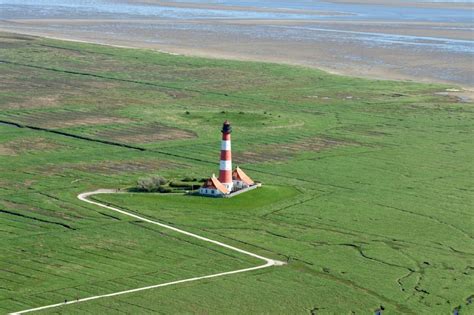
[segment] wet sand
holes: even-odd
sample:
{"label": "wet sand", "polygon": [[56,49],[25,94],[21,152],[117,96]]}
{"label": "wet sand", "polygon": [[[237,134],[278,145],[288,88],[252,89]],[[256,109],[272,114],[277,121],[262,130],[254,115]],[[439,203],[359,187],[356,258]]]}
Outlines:
{"label": "wet sand", "polygon": [[330,16],[347,15],[347,13],[332,12],[319,10],[298,9],[278,8],[263,8],[251,7],[243,5],[235,6],[237,5],[223,5],[208,3],[201,3],[179,2],[171,2],[156,0],[125,0],[125,2],[133,4],[143,4],[156,5],[164,7],[171,7],[203,9],[212,10],[224,10],[231,11],[229,10],[261,12],[286,13],[305,14],[324,16]]}
{"label": "wet sand", "polygon": [[[453,21],[436,22],[427,20],[409,20],[363,18],[349,19],[343,16],[342,10],[330,12],[315,10],[303,10],[296,8],[255,8],[230,4],[174,3],[149,0],[129,0],[125,3],[143,3],[154,8],[157,4],[165,8],[218,10],[218,18],[204,18],[198,15],[173,17],[149,16],[137,18],[133,15],[113,17],[79,17],[75,18],[45,17],[0,19],[0,30],[26,34],[130,47],[147,48],[184,55],[284,63],[319,68],[333,73],[381,79],[392,79],[447,83],[461,86],[468,89],[474,89],[474,74],[473,23]],[[245,13],[250,11],[254,14],[267,14],[257,18],[245,17]],[[298,16],[278,16],[282,13],[304,13],[304,17]],[[457,7],[461,4],[437,4],[429,3],[428,7],[433,5]],[[359,0],[358,2],[388,2],[380,0]],[[309,15],[320,16],[331,17],[320,19],[306,16]],[[226,14],[237,15],[229,18]]]}

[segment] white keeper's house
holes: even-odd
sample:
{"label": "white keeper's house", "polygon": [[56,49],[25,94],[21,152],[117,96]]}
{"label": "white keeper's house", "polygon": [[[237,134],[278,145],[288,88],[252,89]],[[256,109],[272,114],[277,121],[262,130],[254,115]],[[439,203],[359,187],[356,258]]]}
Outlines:
{"label": "white keeper's house", "polygon": [[220,197],[220,196],[225,195],[230,193],[228,189],[216,178],[214,174],[213,173],[212,177],[207,180],[199,190],[199,194],[204,195]]}

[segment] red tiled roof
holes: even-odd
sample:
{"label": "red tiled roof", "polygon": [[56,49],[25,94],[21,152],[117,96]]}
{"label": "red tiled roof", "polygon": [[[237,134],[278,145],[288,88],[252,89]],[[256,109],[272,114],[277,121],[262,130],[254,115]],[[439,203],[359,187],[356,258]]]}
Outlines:
{"label": "red tiled roof", "polygon": [[228,194],[229,192],[227,188],[214,176],[210,178],[203,184],[202,188],[216,189],[225,194]]}
{"label": "red tiled roof", "polygon": [[232,175],[233,179],[238,180],[240,180],[249,185],[253,185],[254,183],[254,181],[248,176],[238,167],[236,167],[233,172]]}

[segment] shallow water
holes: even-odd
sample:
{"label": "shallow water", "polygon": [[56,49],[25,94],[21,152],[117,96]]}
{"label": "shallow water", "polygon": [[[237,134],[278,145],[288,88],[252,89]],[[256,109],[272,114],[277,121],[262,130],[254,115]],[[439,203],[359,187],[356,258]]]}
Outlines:
{"label": "shallow water", "polygon": [[[212,3],[229,6],[245,6],[258,8],[289,9],[309,10],[324,11],[336,13],[341,13],[345,15],[344,19],[350,20],[357,19],[384,20],[421,21],[444,22],[472,22],[473,18],[473,13],[466,10],[452,8],[446,9],[419,8],[404,6],[404,1],[394,1],[398,5],[385,6],[381,5],[361,4],[347,4],[308,0],[297,0],[293,1],[283,0],[257,0],[253,1],[227,0],[208,1],[204,0],[175,0],[174,2]],[[443,1],[441,2],[466,3],[474,3],[474,1]],[[408,2],[435,2],[437,1],[410,1]],[[327,18],[335,18],[340,19],[338,15]]]}
{"label": "shallow water", "polygon": [[155,18],[178,19],[222,19],[226,18],[247,19],[310,19],[314,16],[303,14],[295,14],[267,12],[259,12],[232,10],[207,9],[174,7],[139,4],[124,3],[119,1],[102,1],[98,0],[92,1],[80,1],[74,2],[54,0],[48,0],[30,1],[32,0],[20,1],[13,0],[7,1],[0,1],[0,18],[7,19],[61,18],[113,18],[117,19],[130,18]]}
{"label": "shallow water", "polygon": [[179,1],[169,1],[174,2],[208,4],[216,4],[223,7],[227,6],[263,9],[288,9],[322,11],[319,15],[300,13],[289,13],[261,12],[249,10],[229,10],[189,8],[163,6],[116,0],[80,0],[76,1],[58,0],[0,0],[0,18],[8,19],[19,18],[67,18],[90,17],[110,17],[119,18],[128,17],[186,19],[232,18],[237,19],[288,19],[311,20],[317,19],[376,20],[448,22],[468,23],[473,21],[473,11],[452,8],[448,9],[404,7],[403,2],[398,6],[391,6],[356,4],[343,4],[320,1],[309,1],[301,0],[293,1],[271,0],[247,1],[224,0],[214,1],[193,0]]}

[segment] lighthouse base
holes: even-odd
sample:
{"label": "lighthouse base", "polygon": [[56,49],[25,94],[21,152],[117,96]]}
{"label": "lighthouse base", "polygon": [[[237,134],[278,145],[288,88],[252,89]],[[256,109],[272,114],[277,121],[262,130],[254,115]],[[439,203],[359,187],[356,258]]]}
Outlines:
{"label": "lighthouse base", "polygon": [[220,197],[226,198],[230,198],[243,193],[256,189],[261,187],[261,184],[255,184],[250,186],[249,186],[245,188],[239,189],[234,191],[229,194],[220,195],[222,196]]}
{"label": "lighthouse base", "polygon": [[212,177],[205,181],[203,185],[199,190],[199,194],[207,196],[228,198],[256,188],[261,186],[261,184],[255,182],[249,177],[238,167],[232,172],[231,178],[228,178],[229,173],[225,173],[226,176],[219,176],[226,181],[221,181],[212,174]]}
{"label": "lighthouse base", "polygon": [[227,191],[232,192],[234,187],[234,186],[233,182],[229,183],[221,183],[229,190]]}

